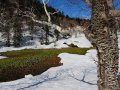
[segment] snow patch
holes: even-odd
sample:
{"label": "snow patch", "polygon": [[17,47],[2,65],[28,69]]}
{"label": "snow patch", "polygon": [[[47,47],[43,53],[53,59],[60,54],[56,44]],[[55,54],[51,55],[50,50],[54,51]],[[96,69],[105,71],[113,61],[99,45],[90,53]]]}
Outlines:
{"label": "snow patch", "polygon": [[97,74],[96,65],[93,60],[89,55],[93,55],[97,53],[96,52],[95,50],[89,50],[87,54],[85,55],[78,55],[76,54],[62,53],[57,56],[60,57],[63,64],[63,66],[55,67],[48,69],[47,71],[40,75],[34,76],[30,75],[26,75],[25,78],[18,80],[4,83],[0,83],[0,89],[3,90],[97,90]]}
{"label": "snow patch", "polygon": [[33,78],[33,75],[29,74],[30,75],[25,75],[25,78],[29,79]]}

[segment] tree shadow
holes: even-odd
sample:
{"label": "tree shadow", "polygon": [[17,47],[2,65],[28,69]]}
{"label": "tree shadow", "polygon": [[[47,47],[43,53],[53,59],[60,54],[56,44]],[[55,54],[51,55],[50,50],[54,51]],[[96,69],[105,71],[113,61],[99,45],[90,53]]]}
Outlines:
{"label": "tree shadow", "polygon": [[58,73],[60,72],[56,73],[56,75],[52,77],[49,76],[49,73],[43,76],[42,79],[44,80],[40,81],[39,81],[31,85],[17,89],[15,90],[21,90],[30,88],[36,86],[45,82],[47,82],[57,78],[61,75]]}
{"label": "tree shadow", "polygon": [[[83,74],[82,79],[77,78],[75,74],[71,71],[71,74],[69,74],[69,77],[71,77],[78,81],[83,82],[90,85],[98,85],[96,84],[85,80],[85,79],[89,72],[93,70],[88,70],[84,69],[86,70],[82,71]],[[79,76],[80,76],[80,75],[79,74]]]}

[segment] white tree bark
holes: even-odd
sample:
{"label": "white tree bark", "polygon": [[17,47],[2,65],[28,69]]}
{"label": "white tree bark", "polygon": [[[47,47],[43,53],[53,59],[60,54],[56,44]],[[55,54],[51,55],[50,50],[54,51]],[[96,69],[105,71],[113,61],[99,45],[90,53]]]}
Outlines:
{"label": "white tree bark", "polygon": [[50,14],[47,10],[46,5],[46,0],[42,0],[44,7],[45,12],[48,18],[48,22],[52,23],[51,22],[51,18]]}
{"label": "white tree bark", "polygon": [[45,21],[41,21],[34,18],[33,16],[29,15],[24,15],[24,16],[32,19],[32,21],[37,23],[49,26],[54,29],[58,30],[60,33],[62,30],[63,29],[59,26],[55,24],[53,24],[49,22]]}

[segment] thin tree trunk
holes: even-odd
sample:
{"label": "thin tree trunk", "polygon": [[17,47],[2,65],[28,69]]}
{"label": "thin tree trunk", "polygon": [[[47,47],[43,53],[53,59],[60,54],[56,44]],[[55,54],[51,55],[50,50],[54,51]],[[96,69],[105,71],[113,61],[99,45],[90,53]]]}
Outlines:
{"label": "thin tree trunk", "polygon": [[115,20],[109,13],[109,11],[106,0],[93,0],[92,11],[92,15],[91,24],[88,29],[89,34],[86,34],[86,35],[91,42],[96,48],[98,53],[98,85],[98,89],[101,90],[120,90],[118,83],[118,77],[117,79],[118,69],[119,54],[118,43],[117,32],[117,28]]}
{"label": "thin tree trunk", "polygon": [[46,24],[44,27],[45,33],[45,44],[48,45],[49,43],[49,28]]}
{"label": "thin tree trunk", "polygon": [[6,29],[6,46],[9,47],[10,47],[10,27],[5,27]]}
{"label": "thin tree trunk", "polygon": [[46,4],[46,0],[42,0],[44,7],[45,12],[48,18],[48,22],[52,23],[51,22],[51,17],[48,11],[47,10]]}
{"label": "thin tree trunk", "polygon": [[22,33],[20,20],[22,20],[20,18],[16,16],[16,18],[14,22],[14,39],[13,37],[14,41],[13,43],[15,44],[12,44],[16,47],[20,47],[20,43],[22,40]]}

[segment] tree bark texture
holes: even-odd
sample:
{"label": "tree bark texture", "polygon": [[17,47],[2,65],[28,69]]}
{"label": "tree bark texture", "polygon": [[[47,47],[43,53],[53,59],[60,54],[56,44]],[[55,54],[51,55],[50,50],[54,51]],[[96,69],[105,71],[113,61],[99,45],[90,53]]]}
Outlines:
{"label": "tree bark texture", "polygon": [[120,90],[118,83],[118,76],[117,78],[118,70],[119,53],[118,44],[117,31],[117,27],[115,18],[110,15],[109,12],[109,8],[107,4],[107,0],[93,0],[92,3],[92,13],[91,24],[88,28],[86,36],[96,48],[98,53],[98,67],[97,65],[98,73],[98,90]]}

